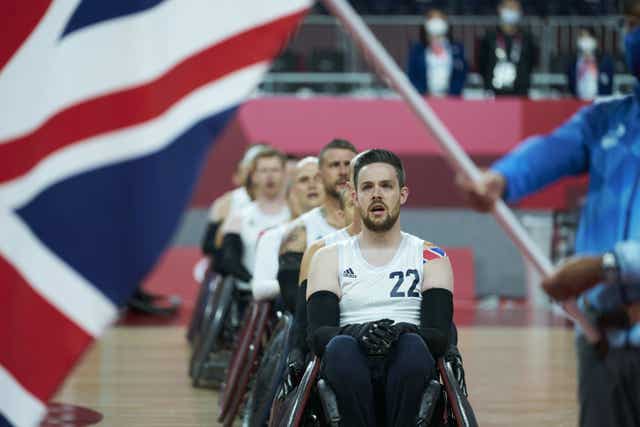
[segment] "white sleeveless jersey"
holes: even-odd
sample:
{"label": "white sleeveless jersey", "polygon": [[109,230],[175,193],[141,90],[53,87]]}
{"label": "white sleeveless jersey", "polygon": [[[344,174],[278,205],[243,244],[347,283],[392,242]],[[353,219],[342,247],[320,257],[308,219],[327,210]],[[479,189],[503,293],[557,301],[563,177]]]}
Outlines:
{"label": "white sleeveless jersey", "polygon": [[306,231],[306,247],[309,248],[314,241],[321,239],[330,234],[338,230],[338,229],[330,225],[326,220],[322,214],[321,207],[317,207],[299,217],[299,220],[304,223]]}
{"label": "white sleeveless jersey", "polygon": [[342,296],[340,300],[340,325],[363,323],[388,318],[398,322],[405,322],[420,325],[421,293],[423,278],[423,240],[406,233],[402,233],[402,240],[393,258],[387,265],[376,267],[369,264],[362,255],[357,235],[337,244],[339,263],[339,280]]}
{"label": "white sleeveless jersey", "polygon": [[277,279],[279,265],[278,264],[279,249],[283,238],[290,224],[288,223],[271,228],[264,233],[258,240],[256,248],[255,262],[251,286],[254,299],[259,300],[271,299],[279,295],[280,291],[279,285]]}
{"label": "white sleeveless jersey", "polygon": [[350,239],[352,237],[347,230],[348,227],[345,227],[328,235],[322,239],[325,246],[329,246],[329,245]]}
{"label": "white sleeveless jersey", "polygon": [[[289,210],[285,205],[278,213],[270,215],[263,212],[259,207],[257,203],[253,202],[243,210],[241,229],[240,235],[243,243],[243,264],[249,272],[253,274],[255,265],[255,258],[257,242],[260,234],[270,228],[287,222],[290,218],[290,214]],[[246,289],[250,289],[249,285],[244,282],[239,282],[239,287]]]}
{"label": "white sleeveless jersey", "polygon": [[231,191],[230,204],[228,215],[229,217],[236,212],[240,211],[250,205],[252,201],[245,187],[241,186]]}

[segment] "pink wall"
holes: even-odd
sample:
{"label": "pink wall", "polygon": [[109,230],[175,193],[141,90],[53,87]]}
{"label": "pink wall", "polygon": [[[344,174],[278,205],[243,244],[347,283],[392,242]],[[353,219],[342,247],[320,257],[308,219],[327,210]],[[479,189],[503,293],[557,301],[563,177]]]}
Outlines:
{"label": "pink wall", "polygon": [[[306,99],[291,97],[272,97],[252,100],[244,104],[210,154],[192,202],[194,206],[207,207],[214,198],[231,188],[230,175],[244,148],[253,141],[267,141],[286,152],[303,155],[316,154],[331,138],[340,137],[350,140],[360,149],[379,147],[393,150],[403,158],[409,178],[409,186],[412,191],[408,205],[423,207],[450,207],[461,206],[462,202],[453,184],[453,175],[433,138],[404,103],[394,99],[367,99],[328,97],[317,97]],[[479,166],[487,166],[514,147],[519,141],[532,134],[548,132],[560,124],[583,104],[573,100],[535,101],[514,99],[482,100],[433,99],[429,103],[464,149]],[[526,201],[524,207],[545,209],[563,207],[584,185],[584,180],[568,180]]]}

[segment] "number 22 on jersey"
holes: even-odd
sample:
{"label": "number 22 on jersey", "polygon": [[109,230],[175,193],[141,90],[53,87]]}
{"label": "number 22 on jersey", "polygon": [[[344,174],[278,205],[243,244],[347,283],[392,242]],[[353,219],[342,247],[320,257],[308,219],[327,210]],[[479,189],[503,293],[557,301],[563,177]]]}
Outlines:
{"label": "number 22 on jersey", "polygon": [[[389,278],[396,281],[390,292],[389,296],[393,298],[408,297],[420,297],[420,293],[418,289],[416,289],[420,282],[420,276],[417,270],[413,269],[408,269],[405,274],[401,271],[394,271],[389,274]],[[403,286],[406,277],[408,284]],[[402,289],[407,287],[408,285],[406,292]],[[409,280],[411,281],[409,286]]]}

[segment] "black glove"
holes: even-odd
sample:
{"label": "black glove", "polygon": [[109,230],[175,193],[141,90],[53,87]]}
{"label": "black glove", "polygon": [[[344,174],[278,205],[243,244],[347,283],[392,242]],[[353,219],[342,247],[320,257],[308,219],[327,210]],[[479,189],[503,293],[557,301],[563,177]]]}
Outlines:
{"label": "black glove", "polygon": [[396,339],[397,340],[402,334],[409,333],[418,333],[418,329],[417,325],[412,324],[405,322],[400,322],[393,325],[392,328],[394,332]]}
{"label": "black glove", "polygon": [[455,345],[450,345],[443,357],[444,357],[445,362],[450,363],[453,373],[459,385],[461,390],[465,397],[468,397],[468,393],[467,389],[464,369],[461,355],[459,351]]}
{"label": "black glove", "polygon": [[394,342],[396,338],[394,331],[392,327],[394,321],[389,319],[380,319],[382,320],[360,324],[345,325],[339,333],[354,337],[363,348],[368,355],[386,355]]}
{"label": "black glove", "polygon": [[302,350],[298,348],[293,348],[289,353],[286,360],[286,364],[285,373],[283,381],[283,386],[285,395],[289,394],[299,383],[305,371],[305,358]]}

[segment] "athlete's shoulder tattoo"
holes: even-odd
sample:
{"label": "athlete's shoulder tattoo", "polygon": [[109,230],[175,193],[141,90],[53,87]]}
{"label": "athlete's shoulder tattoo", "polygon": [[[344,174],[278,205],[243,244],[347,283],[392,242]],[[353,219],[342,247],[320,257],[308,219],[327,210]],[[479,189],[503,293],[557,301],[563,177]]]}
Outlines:
{"label": "athlete's shoulder tattoo", "polygon": [[280,247],[280,254],[287,252],[303,252],[306,248],[306,228],[303,222],[292,226],[285,235],[283,239],[282,243]]}

